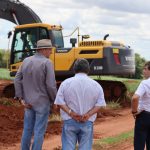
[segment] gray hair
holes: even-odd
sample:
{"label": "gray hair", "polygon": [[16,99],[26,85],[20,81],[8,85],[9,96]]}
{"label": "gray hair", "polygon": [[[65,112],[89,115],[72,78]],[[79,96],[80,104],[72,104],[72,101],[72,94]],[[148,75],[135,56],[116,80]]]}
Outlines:
{"label": "gray hair", "polygon": [[85,59],[83,58],[79,58],[81,59],[77,59],[74,64],[74,67],[73,68],[75,73],[81,73],[79,72],[84,73],[88,74],[90,70],[89,62]]}

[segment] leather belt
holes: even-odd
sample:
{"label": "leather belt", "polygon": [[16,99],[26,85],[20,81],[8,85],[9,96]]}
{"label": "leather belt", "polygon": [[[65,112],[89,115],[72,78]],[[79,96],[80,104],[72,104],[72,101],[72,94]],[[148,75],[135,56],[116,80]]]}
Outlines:
{"label": "leather belt", "polygon": [[142,113],[149,114],[150,116],[150,112],[144,110],[143,112],[142,110]]}

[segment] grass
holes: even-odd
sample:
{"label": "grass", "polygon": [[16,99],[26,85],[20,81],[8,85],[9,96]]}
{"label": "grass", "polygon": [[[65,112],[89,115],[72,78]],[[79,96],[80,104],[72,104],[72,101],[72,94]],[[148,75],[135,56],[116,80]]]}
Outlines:
{"label": "grass", "polygon": [[131,131],[123,133],[119,135],[112,137],[105,138],[97,140],[94,142],[93,147],[94,150],[105,149],[105,147],[113,146],[114,145],[118,145],[123,142],[129,140],[132,142],[133,140],[133,130],[131,130]]}
{"label": "grass", "polygon": [[125,84],[127,88],[130,93],[134,93],[141,81],[142,80],[125,80],[123,83]]}
{"label": "grass", "polygon": [[[132,143],[133,141],[133,129],[132,131],[126,132],[116,136],[112,137],[104,138],[94,141],[93,148],[93,150],[100,150],[113,149],[113,146],[116,146],[122,143],[123,142],[128,141]],[[62,148],[60,147],[56,147],[55,150],[62,150]],[[76,148],[77,150],[77,147]]]}
{"label": "grass", "polygon": [[10,80],[14,78],[10,77],[9,72],[9,70],[8,69],[0,68],[0,79],[3,79]]}
{"label": "grass", "polygon": [[51,116],[50,114],[49,121],[52,122],[57,122],[55,121],[61,122],[62,120],[59,114],[52,114]]}
{"label": "grass", "polygon": [[108,103],[107,101],[107,106],[105,107],[112,109],[116,109],[121,108],[121,106],[119,102],[115,101],[109,101]]}
{"label": "grass", "polygon": [[0,105],[11,106],[21,107],[20,106],[20,105],[19,101],[15,101],[15,100],[3,97],[1,98],[0,99]]}
{"label": "grass", "polygon": [[142,80],[136,79],[122,78],[121,77],[111,76],[90,76],[94,79],[104,80],[117,81],[123,82],[126,86],[128,90],[129,93],[134,93],[138,86],[141,81]]}
{"label": "grass", "polygon": [[[121,81],[130,80],[127,78],[123,78],[114,76],[110,76],[106,75],[108,76],[90,76],[94,79],[105,80],[117,81]],[[131,80],[132,80],[132,79],[131,78]]]}
{"label": "grass", "polygon": [[12,106],[13,104],[13,102],[11,101],[5,100],[1,101],[3,100],[0,100],[0,104],[3,105],[8,106]]}
{"label": "grass", "polygon": [[[119,81],[123,82],[126,86],[129,92],[134,93],[134,92],[139,84],[141,80],[134,79],[122,78],[114,76],[90,76],[94,79],[107,80],[115,81]],[[0,79],[4,79],[9,80],[14,78],[12,77],[10,77],[9,72],[9,70],[8,69],[0,68]]]}

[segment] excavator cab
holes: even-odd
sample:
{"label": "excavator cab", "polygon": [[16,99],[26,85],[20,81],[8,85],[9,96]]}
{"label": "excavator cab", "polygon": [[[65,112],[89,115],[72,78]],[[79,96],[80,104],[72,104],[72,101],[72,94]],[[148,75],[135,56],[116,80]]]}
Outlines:
{"label": "excavator cab", "polygon": [[[21,62],[27,57],[34,55],[36,51],[36,44],[38,40],[43,39],[51,39],[53,47],[56,49],[59,48],[64,48],[64,43],[62,33],[62,27],[60,26],[50,25],[38,23],[36,24],[29,24],[16,26],[15,29],[12,43],[11,52],[10,65],[11,63],[10,71],[11,69],[10,75],[13,76],[14,76]],[[53,55],[51,59],[53,59],[54,56]]]}

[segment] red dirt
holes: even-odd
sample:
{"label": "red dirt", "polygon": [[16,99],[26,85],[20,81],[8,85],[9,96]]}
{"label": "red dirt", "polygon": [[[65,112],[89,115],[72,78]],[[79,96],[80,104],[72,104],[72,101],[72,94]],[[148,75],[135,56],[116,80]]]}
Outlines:
{"label": "red dirt", "polygon": [[[23,108],[19,104],[15,102],[14,104],[10,106],[2,105],[3,102],[1,98],[0,101],[0,150],[19,150],[20,148],[20,143],[23,126]],[[94,140],[96,140],[104,137],[108,137],[120,134],[121,133],[129,131],[133,129],[134,121],[130,113],[130,108],[125,108],[127,109],[111,110],[103,110],[102,113],[95,123],[94,126]],[[44,144],[43,146],[43,150],[58,150],[57,148],[61,146],[61,128],[62,124],[59,122],[49,122],[47,130],[45,136]],[[128,141],[121,144],[121,149],[120,149],[116,146],[113,150],[124,150],[122,149],[129,150],[133,150],[131,142],[128,142]]]}

